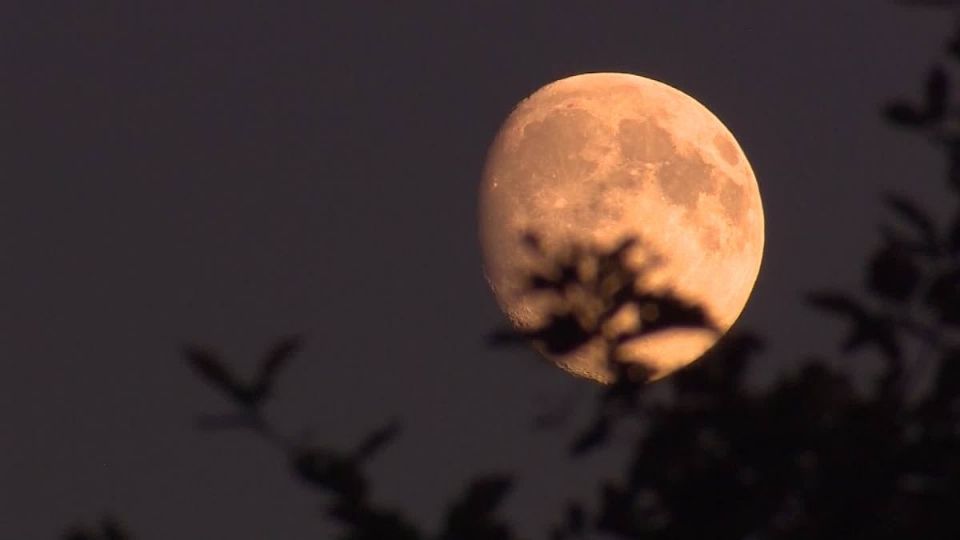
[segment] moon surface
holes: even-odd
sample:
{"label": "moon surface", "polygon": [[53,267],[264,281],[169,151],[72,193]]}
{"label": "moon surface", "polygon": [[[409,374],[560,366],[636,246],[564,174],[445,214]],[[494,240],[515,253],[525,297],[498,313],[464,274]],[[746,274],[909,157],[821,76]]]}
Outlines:
{"label": "moon surface", "polygon": [[[558,252],[577,244],[609,249],[627,237],[637,238],[640,245],[628,254],[631,266],[644,267],[641,284],[644,290],[666,292],[703,308],[721,332],[698,329],[668,329],[625,343],[620,360],[641,366],[656,380],[698,359],[734,324],[748,299],[759,272],[764,244],[764,218],[758,184],[749,162],[735,138],[716,116],[693,98],[659,81],[624,73],[589,73],[566,78],[544,86],[519,104],[508,117],[490,147],[481,182],[479,201],[479,228],[485,275],[502,310],[517,330],[528,331],[546,323],[554,305],[528,288],[530,270],[538,263],[523,241],[524,233],[536,233],[545,249]],[[570,373],[608,383],[615,377],[607,358],[607,349],[599,338],[570,353],[546,357]]]}

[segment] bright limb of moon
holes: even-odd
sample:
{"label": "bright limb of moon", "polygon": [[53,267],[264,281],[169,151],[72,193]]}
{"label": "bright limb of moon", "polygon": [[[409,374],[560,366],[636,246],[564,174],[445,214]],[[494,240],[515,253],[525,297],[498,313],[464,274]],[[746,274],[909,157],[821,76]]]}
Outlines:
{"label": "bright limb of moon", "polygon": [[[640,266],[656,253],[661,263],[643,275],[643,288],[668,292],[702,307],[723,332],[731,328],[748,300],[760,268],[764,242],[764,218],[758,185],[752,168],[736,139],[717,117],[693,98],[663,83],[626,73],[591,73],[569,77],[544,86],[522,102],[511,112],[491,145],[480,185],[479,228],[485,275],[501,308],[518,331],[542,326],[549,316],[549,303],[526,290],[525,278],[535,261],[522,244],[523,233],[533,231],[553,250],[577,243],[609,248],[625,237],[638,237],[643,247],[631,253],[631,261]],[[694,329],[673,329],[638,339],[625,346],[625,361],[643,365],[659,378],[701,357],[719,338],[717,333]],[[547,358],[572,373],[607,383],[613,379],[601,342],[592,342],[574,352]]]}

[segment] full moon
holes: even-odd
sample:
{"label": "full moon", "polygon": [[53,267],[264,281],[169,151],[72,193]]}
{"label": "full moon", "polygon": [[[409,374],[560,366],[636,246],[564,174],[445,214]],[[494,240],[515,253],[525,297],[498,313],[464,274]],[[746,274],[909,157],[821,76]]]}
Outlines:
{"label": "full moon", "polygon": [[[506,119],[490,148],[481,181],[479,199],[479,230],[485,275],[497,302],[517,331],[529,331],[545,324],[554,305],[529,288],[529,276],[538,259],[523,240],[528,233],[536,234],[546,252],[558,252],[580,244],[609,250],[628,237],[639,240],[627,255],[632,265],[643,270],[640,280],[644,290],[664,292],[701,307],[720,332],[697,328],[668,328],[624,343],[620,361],[642,367],[654,381],[700,358],[735,323],[748,299],[759,272],[764,244],[764,218],[758,185],[751,166],[734,136],[713,113],[687,94],[655,80],[625,73],[589,73],[566,78],[546,85],[521,102]],[[616,378],[599,337],[569,353],[551,354],[541,349],[546,358],[571,373],[607,384]]]}

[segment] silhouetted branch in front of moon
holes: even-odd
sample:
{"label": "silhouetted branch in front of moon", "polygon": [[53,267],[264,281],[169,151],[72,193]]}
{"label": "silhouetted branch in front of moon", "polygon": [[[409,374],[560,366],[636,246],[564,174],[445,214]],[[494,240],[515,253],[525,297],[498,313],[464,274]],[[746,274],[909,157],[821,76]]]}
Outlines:
{"label": "silhouetted branch in front of moon", "polygon": [[[702,307],[686,301],[669,292],[656,292],[644,289],[641,280],[645,268],[632,267],[628,259],[629,253],[641,243],[634,237],[625,238],[610,249],[573,243],[550,253],[535,233],[527,232],[522,242],[538,260],[538,266],[531,270],[526,280],[528,294],[548,294],[555,302],[555,307],[541,326],[528,330],[501,330],[490,335],[490,342],[496,345],[531,341],[552,355],[567,355],[599,337],[606,344],[608,361],[621,375],[628,372],[614,365],[621,361],[616,354],[621,345],[668,329],[689,328],[720,331]],[[627,328],[610,329],[615,317],[632,316],[634,320]],[[630,373],[641,378],[649,377],[652,373],[644,371],[641,366],[631,366]]]}
{"label": "silhouetted branch in front of moon", "polygon": [[[767,388],[747,389],[744,384],[747,362],[761,344],[753,335],[726,335],[704,359],[678,372],[663,383],[672,389],[671,401],[661,406],[611,407],[601,394],[595,420],[572,441],[595,452],[609,439],[617,421],[624,418],[644,424],[631,463],[622,481],[605,482],[598,491],[592,530],[621,538],[844,538],[853,532],[864,539],[917,537],[945,539],[960,537],[960,526],[952,516],[960,496],[960,328],[960,209],[942,229],[927,211],[906,197],[888,195],[885,199],[901,229],[882,228],[881,244],[865,263],[865,296],[846,291],[817,291],[805,297],[813,307],[842,318],[850,327],[838,349],[845,357],[858,353],[878,357],[885,365],[870,391],[856,391],[850,374],[829,366],[824,358],[805,358],[799,369]],[[949,109],[944,73],[936,68],[927,80],[927,104],[895,111],[893,122],[935,132],[946,142],[952,188],[960,188],[960,136],[946,137]],[[928,388],[917,375],[932,362],[935,373]],[[573,538],[572,530],[562,525],[555,534],[556,539]],[[960,39],[954,40],[951,51],[960,60]]]}
{"label": "silhouetted branch in front of moon", "polygon": [[633,330],[617,336],[615,341],[622,343],[660,331],[676,328],[688,328],[705,329],[720,332],[701,307],[669,294],[661,294],[636,292],[633,296],[625,300],[624,304],[632,304],[638,307],[640,315],[640,321],[637,327]]}
{"label": "silhouetted branch in front of moon", "polygon": [[[938,514],[960,495],[960,478],[955,467],[960,441],[954,427],[958,420],[956,404],[960,380],[960,358],[955,349],[944,349],[935,385],[915,406],[889,397],[905,384],[906,370],[884,373],[872,398],[857,394],[847,376],[827,367],[821,359],[809,359],[795,377],[789,377],[767,391],[743,389],[746,361],[761,345],[754,336],[727,335],[703,359],[664,381],[673,388],[673,400],[666,406],[635,409],[608,408],[602,395],[596,420],[573,440],[580,447],[594,452],[610,441],[615,421],[628,416],[648,426],[638,438],[636,454],[622,482],[606,482],[598,491],[598,502],[590,530],[625,538],[749,537],[753,535],[769,538],[834,538],[839,527],[860,531],[868,538],[894,538],[920,531],[928,538],[952,538],[959,528]],[[818,306],[852,318],[884,317],[888,315],[840,292],[810,295]],[[556,530],[554,538],[575,538],[563,525]],[[926,342],[928,334],[916,332],[908,334]],[[905,315],[890,319],[899,329]]]}
{"label": "silhouetted branch in front of moon", "polygon": [[593,338],[594,334],[586,329],[579,318],[571,312],[559,315],[551,315],[549,322],[542,327],[534,330],[524,331],[500,331],[491,335],[491,343],[496,345],[532,341],[542,346],[549,354],[566,354],[580,348]]}

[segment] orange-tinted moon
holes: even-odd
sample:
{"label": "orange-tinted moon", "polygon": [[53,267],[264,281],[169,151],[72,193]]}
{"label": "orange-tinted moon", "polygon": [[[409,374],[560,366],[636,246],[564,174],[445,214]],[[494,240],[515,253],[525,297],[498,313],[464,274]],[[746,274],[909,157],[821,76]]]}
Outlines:
{"label": "orange-tinted moon", "polygon": [[[519,331],[537,327],[547,320],[549,305],[525,288],[533,257],[522,245],[523,232],[534,231],[547,247],[561,249],[575,242],[609,248],[625,237],[639,237],[643,247],[630,253],[631,261],[640,266],[656,253],[661,263],[643,274],[643,288],[667,292],[703,307],[722,332],[730,328],[743,310],[759,272],[764,242],[764,219],[757,181],[745,154],[729,130],[711,112],[693,98],[661,82],[625,73],[592,73],[570,77],[549,84],[522,101],[508,117],[491,145],[480,185],[479,225],[485,275],[502,310]],[[640,364],[659,378],[699,358],[718,340],[718,333],[695,329],[671,329],[626,344],[626,361]],[[590,343],[571,353],[548,358],[571,373],[609,383],[613,377],[601,343]]]}

